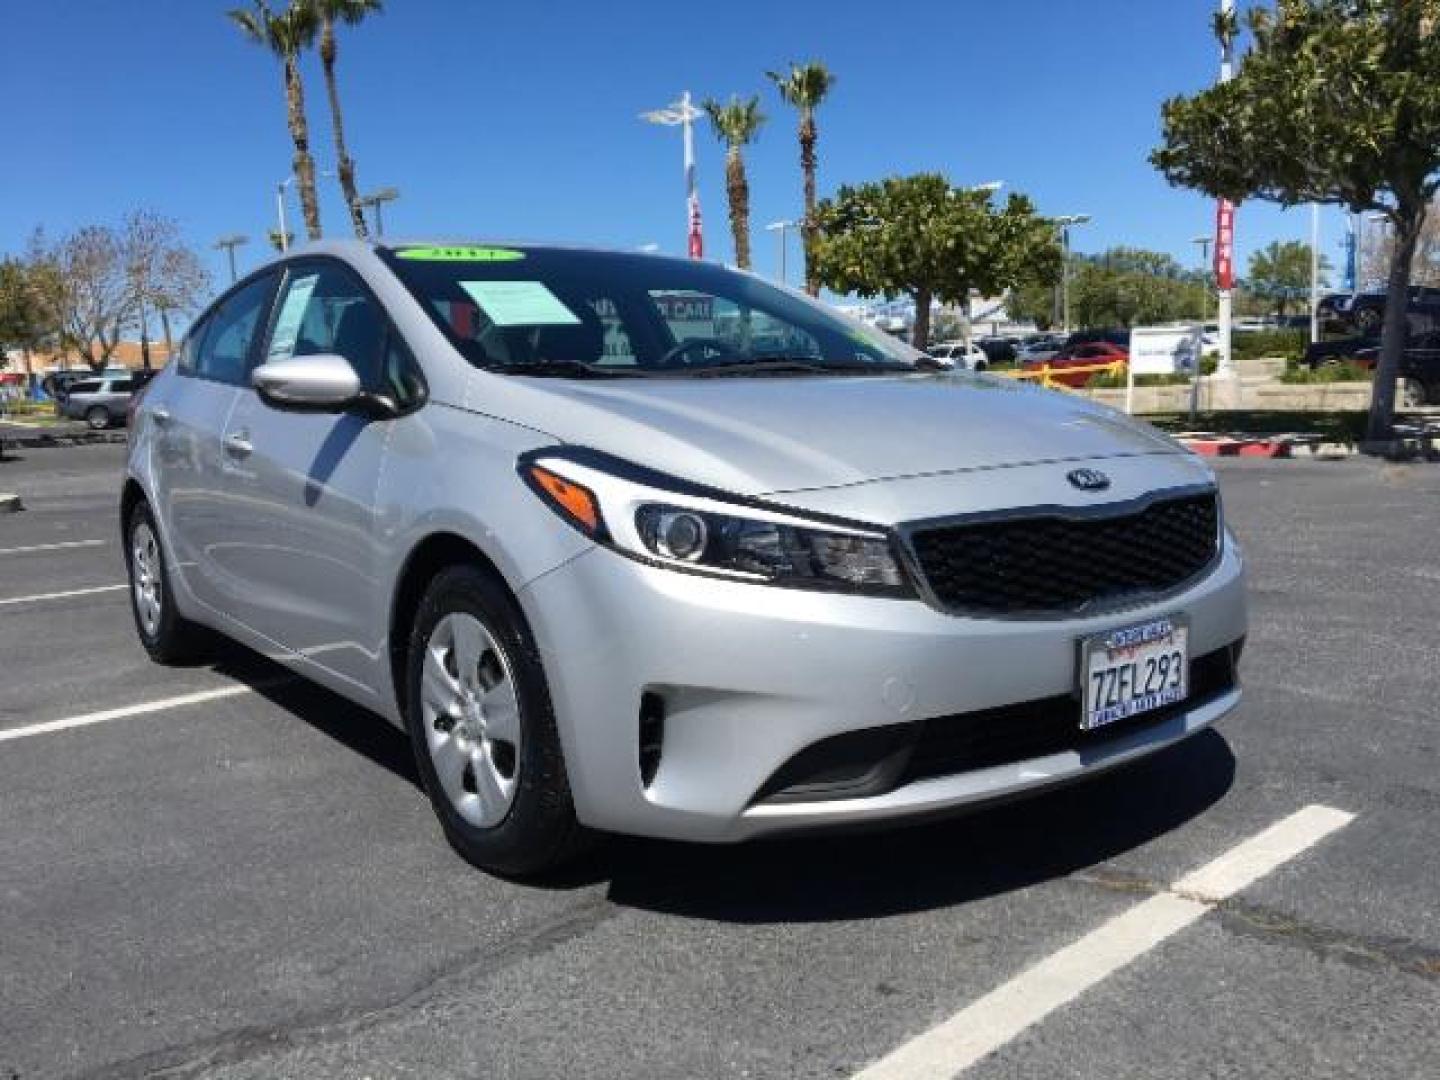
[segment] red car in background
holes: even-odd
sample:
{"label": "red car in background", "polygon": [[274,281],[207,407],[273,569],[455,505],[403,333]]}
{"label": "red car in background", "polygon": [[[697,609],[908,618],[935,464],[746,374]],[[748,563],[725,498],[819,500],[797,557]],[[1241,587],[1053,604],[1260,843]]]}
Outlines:
{"label": "red car in background", "polygon": [[1070,368],[1090,368],[1102,364],[1128,363],[1128,350],[1118,345],[1103,341],[1068,345],[1047,361],[1032,361],[1023,365],[1022,370],[1036,373],[1048,366],[1051,371],[1051,382],[1073,388],[1081,388],[1088,384],[1090,380],[1102,372],[1086,370],[1071,372],[1063,369]]}

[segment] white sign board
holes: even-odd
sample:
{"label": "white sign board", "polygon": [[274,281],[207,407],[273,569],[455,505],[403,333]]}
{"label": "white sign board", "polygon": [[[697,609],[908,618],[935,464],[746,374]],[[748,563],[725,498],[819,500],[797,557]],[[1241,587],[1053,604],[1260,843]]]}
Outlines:
{"label": "white sign board", "polygon": [[1129,368],[1133,375],[1157,375],[1192,374],[1196,372],[1202,346],[1202,327],[1196,326],[1181,326],[1133,328],[1131,332]]}

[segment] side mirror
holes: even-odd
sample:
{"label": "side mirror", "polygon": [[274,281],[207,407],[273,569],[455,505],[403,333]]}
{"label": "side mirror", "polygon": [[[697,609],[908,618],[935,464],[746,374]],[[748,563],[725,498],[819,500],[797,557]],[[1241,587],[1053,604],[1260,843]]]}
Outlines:
{"label": "side mirror", "polygon": [[251,382],[263,400],[274,408],[297,411],[339,412],[354,404],[361,395],[360,379],[347,360],[336,354],[315,354],[274,361],[260,365],[252,373]]}

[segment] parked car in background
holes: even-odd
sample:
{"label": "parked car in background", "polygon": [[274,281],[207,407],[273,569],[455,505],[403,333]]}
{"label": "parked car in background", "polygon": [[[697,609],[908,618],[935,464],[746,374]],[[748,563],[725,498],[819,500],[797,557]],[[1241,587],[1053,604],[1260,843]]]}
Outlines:
{"label": "parked car in background", "polygon": [[995,336],[987,336],[979,339],[977,343],[988,359],[989,366],[1000,365],[1009,365],[1016,361],[1019,339],[1011,337]]}
{"label": "parked car in background", "polygon": [[1053,358],[1063,346],[1063,342],[1049,339],[1040,339],[1020,346],[1016,353],[1016,362],[1023,365],[1034,362],[1036,363]]}
{"label": "parked car in background", "polygon": [[[1434,331],[1412,337],[1403,350],[1398,379],[1398,402],[1406,408],[1416,408],[1440,403],[1440,332]],[[1373,370],[1378,366],[1380,354],[1379,341],[1354,353],[1354,361],[1361,366]]]}
{"label": "parked car in background", "polygon": [[1333,364],[1356,358],[1359,353],[1367,349],[1378,348],[1380,341],[1378,329],[1374,333],[1320,341],[1307,346],[1300,362],[1313,370],[1328,364]]}
{"label": "parked car in background", "polygon": [[1117,346],[1128,351],[1130,340],[1130,330],[1123,328],[1109,328],[1105,329],[1087,329],[1074,331],[1066,337],[1064,343],[1065,347],[1069,347],[1095,343],[1106,343]]}
{"label": "parked car in background", "polygon": [[96,430],[102,430],[125,420],[133,393],[140,389],[146,379],[138,379],[128,371],[124,376],[114,375],[78,381],[71,384],[63,400],[57,400],[57,414],[68,418],[85,420],[89,427]]}
{"label": "parked car in background", "polygon": [[1071,372],[1064,370],[1070,368],[1088,368],[1098,365],[1128,362],[1128,350],[1106,341],[1095,341],[1065,347],[1048,360],[1027,362],[1023,369],[1029,371],[1039,371],[1048,366],[1053,372],[1051,382],[1073,388],[1085,387],[1099,372],[1084,370]]}
{"label": "parked car in background", "polygon": [[[1362,333],[1378,331],[1382,324],[1387,303],[1387,290],[1377,289],[1355,294],[1347,305],[1341,310],[1349,324]],[[1440,288],[1425,286],[1411,286],[1408,291],[1409,295],[1408,312],[1411,316],[1410,327],[1412,331],[1434,329],[1440,321]]]}
{"label": "parked car in background", "polygon": [[1316,308],[1323,329],[1346,323],[1345,313],[1353,300],[1354,294],[1350,292],[1337,292],[1321,297]]}
{"label": "parked car in background", "polygon": [[[1055,393],[999,392],[992,379],[927,373],[922,355],[805,297],[702,260],[531,246],[391,246],[332,240],[297,249],[235,283],[201,314],[135,410],[119,507],[136,634],[154,660],[171,663],[205,644],[196,622],[234,637],[409,732],[419,777],[452,846],[474,864],[511,875],[543,872],[579,850],[583,829],[712,842],[921,817],[1030,794],[1107,771],[1196,735],[1240,704],[1237,668],[1246,631],[1243,563],[1208,466],[1149,426]],[[789,359],[753,351],[746,329],[807,343]]]}
{"label": "parked car in background", "polygon": [[83,381],[89,381],[111,377],[122,377],[129,374],[128,369],[118,368],[108,368],[100,372],[87,368],[54,371],[46,374],[41,377],[41,388],[58,402],[64,400],[72,386]]}
{"label": "parked car in background", "polygon": [[968,347],[962,342],[942,342],[928,348],[927,353],[944,368],[974,371],[984,371],[991,365],[991,359],[980,346],[972,342]]}

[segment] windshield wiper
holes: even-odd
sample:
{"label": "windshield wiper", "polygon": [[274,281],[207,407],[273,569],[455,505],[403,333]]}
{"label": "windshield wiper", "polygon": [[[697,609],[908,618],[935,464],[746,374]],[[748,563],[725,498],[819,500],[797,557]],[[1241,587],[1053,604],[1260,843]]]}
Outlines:
{"label": "windshield wiper", "polygon": [[653,373],[639,367],[605,366],[570,359],[550,359],[539,361],[496,365],[490,369],[504,374],[544,377],[592,378],[602,379],[650,377]]}
{"label": "windshield wiper", "polygon": [[889,374],[916,370],[908,364],[884,362],[852,362],[830,363],[807,357],[764,357],[694,367],[685,371],[690,377],[714,377],[759,374]]}

